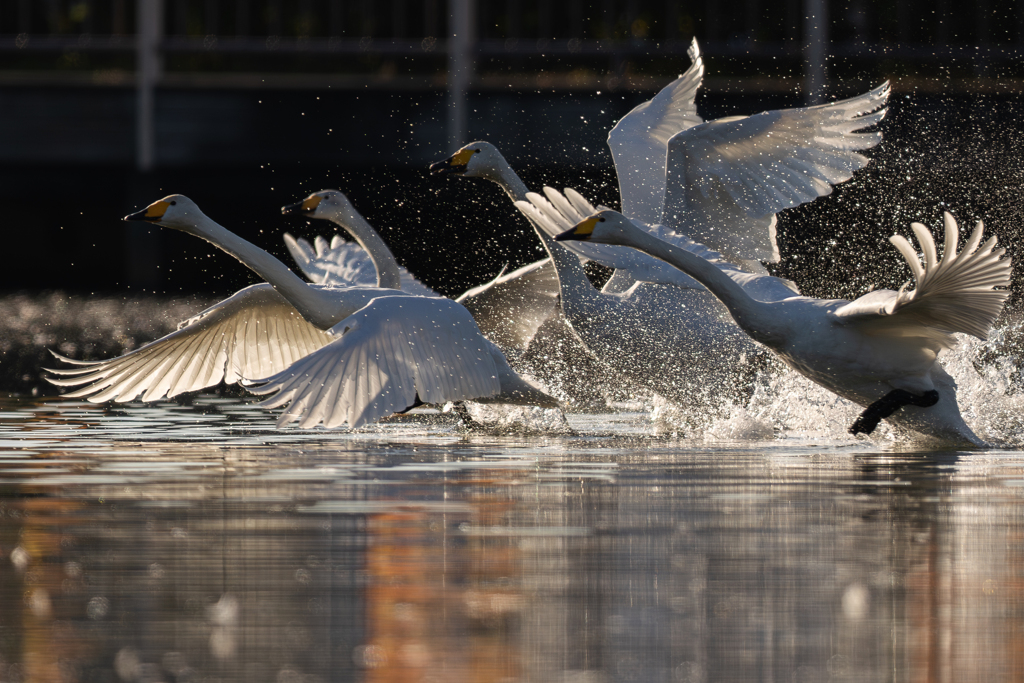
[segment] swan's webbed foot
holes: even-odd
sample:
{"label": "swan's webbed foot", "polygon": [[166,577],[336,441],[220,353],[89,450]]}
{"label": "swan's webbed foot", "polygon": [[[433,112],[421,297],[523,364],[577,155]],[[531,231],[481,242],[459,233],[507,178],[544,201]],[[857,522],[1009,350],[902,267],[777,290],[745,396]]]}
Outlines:
{"label": "swan's webbed foot", "polygon": [[888,417],[905,405],[912,405],[920,407],[931,407],[939,401],[939,393],[935,390],[930,390],[919,396],[902,389],[895,389],[870,405],[865,409],[849,429],[850,433],[855,435],[861,433],[870,434],[877,426],[881,420]]}

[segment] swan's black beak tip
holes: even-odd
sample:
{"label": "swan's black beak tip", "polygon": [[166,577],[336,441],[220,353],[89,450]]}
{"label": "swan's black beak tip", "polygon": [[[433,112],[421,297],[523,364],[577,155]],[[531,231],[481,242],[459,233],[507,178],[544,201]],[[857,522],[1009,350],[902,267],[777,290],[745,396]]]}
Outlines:
{"label": "swan's black beak tip", "polygon": [[576,235],[575,228],[572,228],[555,236],[554,239],[556,241],[562,241],[579,240],[582,238]]}
{"label": "swan's black beak tip", "polygon": [[429,166],[429,172],[433,174],[442,175],[460,175],[466,171],[466,165],[452,165],[452,158],[448,158],[434,163]]}
{"label": "swan's black beak tip", "polygon": [[303,203],[299,202],[281,207],[281,211],[282,215],[293,215],[305,213],[303,209]]}
{"label": "swan's black beak tip", "polygon": [[127,215],[123,218],[124,221],[129,222],[151,222],[155,220],[151,218],[147,217],[147,209],[143,209],[143,210]]}

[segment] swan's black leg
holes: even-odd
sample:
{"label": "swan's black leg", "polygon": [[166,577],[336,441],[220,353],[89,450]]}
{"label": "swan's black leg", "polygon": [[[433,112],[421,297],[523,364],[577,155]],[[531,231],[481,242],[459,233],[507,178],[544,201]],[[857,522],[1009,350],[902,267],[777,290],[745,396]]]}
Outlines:
{"label": "swan's black leg", "polygon": [[462,401],[457,401],[452,404],[452,412],[457,415],[466,427],[472,429],[483,429],[483,425],[472,418],[464,402]]}
{"label": "swan's black leg", "polygon": [[420,400],[418,393],[414,396],[414,402],[403,410],[395,414],[404,414],[413,409],[426,404]]}
{"label": "swan's black leg", "polygon": [[905,390],[895,389],[867,407],[848,430],[855,435],[859,433],[869,434],[876,428],[881,419],[887,418],[905,405],[912,405],[920,407],[931,407],[939,401],[939,394],[936,390],[927,391],[922,396],[917,396]]}

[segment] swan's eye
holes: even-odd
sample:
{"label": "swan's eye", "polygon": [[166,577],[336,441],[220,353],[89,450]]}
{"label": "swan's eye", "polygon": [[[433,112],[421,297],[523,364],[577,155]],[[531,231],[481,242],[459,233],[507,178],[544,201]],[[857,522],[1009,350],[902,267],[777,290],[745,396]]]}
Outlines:
{"label": "swan's eye", "polygon": [[599,217],[599,222],[604,222],[607,220],[603,217],[601,217],[600,219]]}
{"label": "swan's eye", "polygon": [[474,151],[474,155],[475,153],[479,153],[483,150],[477,149],[475,150]]}
{"label": "swan's eye", "polygon": [[171,206],[176,205],[176,200],[172,200],[170,203]]}

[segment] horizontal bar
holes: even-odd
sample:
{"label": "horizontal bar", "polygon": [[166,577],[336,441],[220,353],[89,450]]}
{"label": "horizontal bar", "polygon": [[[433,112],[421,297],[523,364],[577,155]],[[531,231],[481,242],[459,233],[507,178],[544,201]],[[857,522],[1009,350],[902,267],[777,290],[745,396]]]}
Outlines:
{"label": "horizontal bar", "polygon": [[[158,49],[167,54],[209,52],[235,54],[278,52],[288,54],[302,53],[352,55],[372,54],[398,56],[447,55],[445,42],[428,38],[420,40],[382,40],[366,38],[313,38],[190,36],[166,36]],[[474,56],[487,58],[557,56],[602,57],[672,56],[685,54],[690,41],[641,42],[518,39],[514,40],[481,40],[473,46]],[[1024,59],[1024,49],[1013,46],[987,45],[943,45],[900,43],[833,43],[828,46],[828,57],[834,59],[905,59],[917,61],[936,61],[979,58],[992,62]],[[88,52],[135,52],[134,35],[20,35],[0,34],[0,52],[63,52],[73,50]],[[801,45],[794,43],[738,43],[712,41],[701,45],[704,56],[734,58],[801,58]]]}

